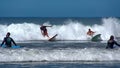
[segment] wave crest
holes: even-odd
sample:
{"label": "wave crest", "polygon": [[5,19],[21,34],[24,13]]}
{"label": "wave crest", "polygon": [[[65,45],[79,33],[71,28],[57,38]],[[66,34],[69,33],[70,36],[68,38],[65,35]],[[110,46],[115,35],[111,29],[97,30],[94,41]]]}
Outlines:
{"label": "wave crest", "polygon": [[[48,32],[50,36],[51,37],[56,34],[58,34],[57,39],[60,40],[87,40],[88,38],[86,34],[86,33],[90,27],[94,32],[95,30],[96,34],[101,34],[101,38],[104,40],[110,39],[109,38],[110,35],[114,35],[118,37],[120,37],[120,29],[119,31],[120,21],[118,19],[114,18],[103,18],[102,21],[103,25],[102,23],[101,25],[95,24],[91,26],[87,25],[83,25],[82,22],[72,21],[68,20],[70,21],[64,22],[68,24],[59,25],[55,25],[54,23],[53,27],[49,28],[48,26],[47,30],[48,28]],[[2,40],[4,36],[5,36],[7,32],[11,32],[11,37],[15,39],[16,40],[22,40],[20,41],[25,40],[46,40],[47,38],[42,36],[39,28],[40,26],[40,25],[32,23],[24,23],[14,24],[15,23],[8,25],[0,25],[0,40]]]}

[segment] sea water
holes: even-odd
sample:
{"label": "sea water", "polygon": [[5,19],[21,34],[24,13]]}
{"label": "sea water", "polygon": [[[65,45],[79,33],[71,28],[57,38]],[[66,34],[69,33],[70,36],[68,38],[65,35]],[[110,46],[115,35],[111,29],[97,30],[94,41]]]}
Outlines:
{"label": "sea water", "polygon": [[[1,31],[0,37],[1,43],[2,41],[8,31],[9,32],[11,33],[11,37],[14,39],[17,44],[21,46],[22,47],[17,49],[7,48],[0,48],[0,68],[9,68],[7,67],[14,68],[119,68],[120,60],[120,48],[116,46],[115,47],[114,49],[105,49],[105,48],[107,44],[107,40],[108,40],[110,35],[114,35],[116,37],[115,39],[119,44],[120,38],[119,29],[120,23],[119,18],[0,18],[0,33]],[[56,36],[56,41],[48,41],[47,42],[48,38],[42,36],[40,32],[40,28],[39,28],[41,24],[48,25],[52,25],[51,29],[50,27],[47,28],[49,33],[50,37],[56,34],[58,34],[57,38]],[[102,37],[103,41],[95,42],[89,40],[86,34],[89,28],[90,28],[97,33],[95,34],[101,34],[101,39]]]}

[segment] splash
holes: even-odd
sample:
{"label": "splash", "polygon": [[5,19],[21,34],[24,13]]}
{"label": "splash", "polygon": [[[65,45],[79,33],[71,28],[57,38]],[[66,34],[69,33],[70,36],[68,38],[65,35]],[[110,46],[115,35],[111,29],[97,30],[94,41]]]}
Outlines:
{"label": "splash", "polygon": [[[65,22],[65,24],[59,25],[52,24],[53,26],[54,27],[49,28],[51,27],[46,28],[48,29],[48,33],[50,37],[51,37],[56,34],[57,34],[59,35],[55,38],[58,40],[88,40],[88,36],[86,35],[86,31],[87,32],[89,28],[93,30],[94,32],[95,30],[95,34],[101,34],[101,38],[104,40],[105,40],[109,39],[110,35],[113,35],[117,37],[120,37],[120,29],[119,31],[120,21],[118,19],[114,18],[104,18],[102,19],[102,23],[101,25],[95,24],[91,26],[89,25],[82,25],[84,24],[81,24],[85,22],[71,21],[70,20]],[[14,38],[14,39],[19,41],[20,39],[20,41],[29,40],[46,40],[47,38],[42,36],[40,29],[40,25],[32,23],[21,23],[17,24],[13,23],[9,25],[0,25],[0,40],[2,40],[8,31],[9,32],[11,33],[11,37]],[[51,25],[51,24],[47,24],[47,25]]]}

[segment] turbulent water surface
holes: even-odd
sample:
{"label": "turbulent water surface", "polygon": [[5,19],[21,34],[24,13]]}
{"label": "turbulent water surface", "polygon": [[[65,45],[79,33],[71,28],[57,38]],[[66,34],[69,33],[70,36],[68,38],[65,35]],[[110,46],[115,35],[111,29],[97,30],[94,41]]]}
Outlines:
{"label": "turbulent water surface", "polygon": [[[96,68],[101,67],[105,68],[108,67],[115,68],[119,68],[120,58],[120,48],[116,46],[115,47],[114,49],[105,49],[108,38],[109,40],[110,35],[114,35],[116,37],[115,39],[119,44],[120,38],[120,29],[119,31],[120,22],[119,18],[94,18],[90,19],[72,18],[46,18],[0,18],[0,42],[2,42],[2,40],[5,36],[7,32],[10,32],[11,33],[11,37],[16,41],[17,45],[19,45],[22,47],[17,49],[7,48],[0,48],[0,67],[2,68],[6,67],[7,68],[9,67],[14,68],[18,67],[22,68],[27,67],[37,68],[41,67],[46,68],[50,67],[51,68],[80,68],[78,67],[85,68]],[[53,42],[47,41],[48,39],[47,37],[43,37],[41,33],[40,32],[40,28],[39,28],[41,24],[48,25],[52,25],[52,27],[50,29],[48,26],[48,32],[50,36],[50,37],[56,34],[58,34],[57,38],[56,36],[56,41],[51,41]],[[95,42],[91,41],[86,34],[86,33],[90,27],[94,32],[95,30],[95,35],[97,34],[101,34],[101,37],[103,41]]]}

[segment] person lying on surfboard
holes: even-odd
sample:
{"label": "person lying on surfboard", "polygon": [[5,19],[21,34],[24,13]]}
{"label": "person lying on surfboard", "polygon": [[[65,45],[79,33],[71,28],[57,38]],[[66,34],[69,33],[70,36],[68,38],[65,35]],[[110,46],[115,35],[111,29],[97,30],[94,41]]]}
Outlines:
{"label": "person lying on surfboard", "polygon": [[40,28],[41,32],[44,37],[47,36],[49,38],[50,38],[48,34],[47,29],[46,27],[51,27],[53,26],[45,26],[43,24]]}
{"label": "person lying on surfboard", "polygon": [[5,43],[5,44],[7,47],[11,47],[12,45],[12,41],[16,47],[17,46],[13,39],[10,37],[10,33],[9,31],[6,35],[6,36],[3,40],[1,46]]}
{"label": "person lying on surfboard", "polygon": [[87,35],[92,36],[93,36],[95,32],[91,31],[91,29],[89,29],[87,33]]}
{"label": "person lying on surfboard", "polygon": [[114,44],[115,44],[120,47],[120,43],[119,45],[114,39],[114,36],[112,35],[111,34],[110,38],[107,43],[106,49],[110,48],[113,49]]}

